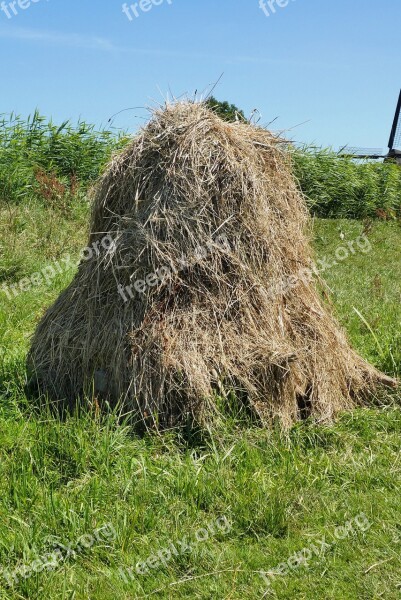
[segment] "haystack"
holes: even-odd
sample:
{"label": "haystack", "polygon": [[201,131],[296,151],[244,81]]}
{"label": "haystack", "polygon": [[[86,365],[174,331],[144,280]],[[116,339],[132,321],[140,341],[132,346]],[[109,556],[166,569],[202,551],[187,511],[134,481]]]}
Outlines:
{"label": "haystack", "polygon": [[[344,334],[322,300],[307,235],[308,216],[305,202],[294,181],[290,160],[281,139],[267,131],[243,122],[228,124],[202,104],[180,103],[156,111],[149,123],[111,163],[95,189],[89,246],[101,249],[89,260],[83,260],[73,281],[44,316],[35,334],[27,363],[42,391],[65,406],[73,406],[78,398],[119,403],[149,427],[165,428],[188,422],[188,417],[202,423],[210,421],[223,401],[230,402],[234,395],[265,423],[277,418],[286,426],[307,416],[330,421],[338,412],[368,401],[381,386],[395,383],[370,366],[351,349]],[[104,249],[101,242],[105,236],[114,241]]]}

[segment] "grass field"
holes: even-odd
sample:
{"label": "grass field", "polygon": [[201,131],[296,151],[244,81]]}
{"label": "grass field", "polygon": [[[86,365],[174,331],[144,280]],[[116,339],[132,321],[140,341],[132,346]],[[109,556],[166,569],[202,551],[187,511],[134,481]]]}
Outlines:
{"label": "grass field", "polygon": [[[122,422],[85,411],[59,423],[47,411],[34,412],[24,394],[24,362],[30,336],[40,316],[75,274],[71,265],[55,277],[10,299],[0,290],[0,566],[0,598],[100,600],[142,598],[240,599],[245,598],[394,599],[401,598],[401,509],[400,502],[401,474],[400,446],[401,414],[396,396],[385,408],[360,409],[345,415],[334,426],[301,423],[286,434],[228,421],[219,429],[187,439],[176,434],[138,439]],[[401,227],[397,221],[315,220],[312,235],[336,313],[360,353],[390,374],[401,374]],[[10,205],[0,209],[0,284],[11,285],[70,255],[76,260],[86,241],[87,205],[82,200],[66,211],[34,204]],[[357,239],[368,239],[368,243],[347,245]]]}

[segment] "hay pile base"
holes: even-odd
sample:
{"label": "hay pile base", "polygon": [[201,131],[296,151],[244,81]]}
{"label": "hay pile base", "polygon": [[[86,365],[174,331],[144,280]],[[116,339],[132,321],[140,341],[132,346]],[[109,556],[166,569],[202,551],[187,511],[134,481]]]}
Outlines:
{"label": "hay pile base", "polygon": [[[149,124],[111,164],[95,190],[89,246],[110,234],[115,242],[107,252],[81,263],[76,277],[45,315],[37,329],[28,360],[29,369],[34,372],[41,390],[66,407],[73,406],[77,398],[94,398],[122,404],[147,426],[165,428],[187,422],[189,416],[200,423],[211,420],[216,410],[216,393],[230,399],[230,389],[266,423],[278,417],[285,427],[306,416],[329,421],[339,412],[367,401],[378,387],[395,383],[371,367],[351,349],[341,329],[319,297],[318,284],[308,274],[313,267],[306,231],[308,218],[305,202],[297,189],[282,141],[267,131],[242,122],[227,124],[202,104],[179,103],[155,112]],[[128,285],[131,291],[120,292]]]}

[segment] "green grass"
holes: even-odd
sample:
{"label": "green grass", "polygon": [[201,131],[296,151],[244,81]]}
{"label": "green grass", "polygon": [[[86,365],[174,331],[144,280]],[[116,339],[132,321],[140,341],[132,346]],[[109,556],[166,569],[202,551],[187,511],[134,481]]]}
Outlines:
{"label": "green grass", "polygon": [[300,187],[307,199],[311,211],[315,216],[337,218],[359,218],[378,217],[392,219],[401,217],[401,169],[396,164],[389,162],[358,162],[349,157],[340,157],[331,150],[319,149],[308,150],[298,150],[293,153],[295,172]]}
{"label": "green grass", "polygon": [[[11,301],[0,291],[0,566],[10,572],[56,550],[59,544],[73,544],[110,522],[114,533],[58,564],[56,568],[33,574],[10,587],[0,574],[0,598],[63,599],[200,598],[266,598],[397,599],[401,594],[400,457],[401,412],[396,404],[390,408],[357,410],[330,426],[301,423],[287,435],[229,421],[219,429],[185,439],[176,434],[138,438],[112,415],[101,417],[83,411],[61,423],[45,411],[35,412],[24,395],[24,362],[30,337],[41,314],[73,277],[73,269],[58,276],[49,287],[42,284]],[[370,252],[356,252],[324,272],[336,313],[359,352],[390,374],[400,373],[401,229],[398,223],[316,220],[312,229],[317,256],[332,264],[337,251],[366,232],[371,245]],[[39,270],[55,258],[71,253],[75,258],[86,241],[87,204],[79,201],[70,214],[33,204],[0,210],[1,257],[0,268],[1,281],[10,284]],[[323,536],[330,547],[312,557],[308,565],[274,577],[268,589],[258,571],[271,572],[295,553],[314,546],[319,550]],[[177,551],[169,560],[145,574],[135,574],[135,566],[172,544],[178,549],[183,538],[192,545],[191,551]],[[363,512],[371,525],[366,531],[356,528],[343,539],[335,541],[334,532]],[[206,541],[194,543],[198,530],[215,526]],[[215,523],[222,516],[231,523],[230,531],[219,531]],[[133,578],[122,579],[119,568],[132,569]]]}
{"label": "green grass", "polygon": [[[278,434],[250,428],[207,437],[201,447],[192,448],[173,437],[134,439],[128,430],[109,421],[102,423],[83,415],[60,423],[48,418],[39,420],[20,413],[3,413],[0,425],[1,479],[2,483],[0,508],[2,515],[0,554],[2,565],[11,570],[51,551],[58,540],[65,545],[109,522],[117,534],[109,543],[98,544],[47,573],[35,574],[6,592],[8,598],[140,598],[162,587],[156,598],[262,598],[264,582],[257,571],[270,571],[293,554],[322,540],[332,541],[335,529],[363,512],[371,524],[369,531],[356,531],[310,562],[311,566],[272,580],[272,588],[280,598],[398,598],[400,578],[399,542],[401,537],[399,498],[400,480],[399,447],[401,420],[399,411],[363,411],[345,416],[334,427],[298,426],[286,440]],[[125,582],[118,569],[132,567],[185,538],[192,543],[199,528],[206,528],[222,515],[232,524],[228,533],[218,531],[207,540],[193,545],[192,551],[174,556],[167,564]],[[364,574],[372,565],[386,561]]]}
{"label": "green grass", "polygon": [[[265,598],[396,600],[401,595],[400,524],[401,463],[400,458],[401,415],[396,398],[393,407],[353,411],[331,426],[301,423],[287,434],[229,421],[213,432],[201,432],[189,439],[176,434],[139,438],[111,415],[102,417],[82,411],[60,423],[48,412],[33,410],[23,392],[25,356],[34,327],[44,310],[73,277],[73,269],[59,275],[50,286],[40,285],[10,301],[0,290],[0,567],[10,572],[54,551],[60,545],[75,544],[101,526],[111,523],[115,535],[104,538],[49,570],[35,573],[10,587],[0,572],[0,599],[101,600],[143,598],[254,599]],[[316,220],[312,232],[318,258],[338,264],[324,271],[336,314],[360,353],[390,374],[400,374],[401,266],[401,229],[398,223]],[[68,213],[57,207],[44,208],[36,202],[0,209],[0,282],[10,284],[37,271],[69,252],[77,259],[78,249],[86,244],[87,204],[79,198]],[[310,559],[309,565],[272,578],[269,590],[258,571],[269,572],[305,548],[320,547],[323,536],[330,547]],[[145,574],[135,574],[135,566],[172,544],[177,548],[184,539],[192,545],[191,551],[172,553],[172,559]],[[372,250],[352,253],[344,260],[337,261],[338,249],[357,239],[365,230]],[[334,532],[363,512],[371,525],[365,532],[358,528],[334,543]],[[199,529],[214,526],[206,541],[194,543]],[[228,531],[217,530],[217,518],[224,517],[232,524]],[[122,579],[119,569],[134,568],[132,579]]]}
{"label": "green grass", "polygon": [[[401,222],[365,222],[346,220],[316,220],[314,229],[315,245],[318,258],[327,259],[329,263],[337,262],[338,264],[324,271],[323,276],[330,289],[330,293],[336,315],[347,331],[352,343],[364,357],[391,375],[401,376]],[[336,252],[339,247],[348,249],[349,257],[339,261],[336,257]],[[350,252],[348,244],[353,242],[359,238],[366,240],[360,243],[364,251],[360,251],[357,244],[353,244],[355,255]],[[360,313],[369,325],[370,330],[365,324],[354,309]],[[341,233],[345,236],[343,241],[340,237]],[[375,341],[376,336],[379,346]]]}
{"label": "green grass", "polygon": [[15,114],[3,115],[0,121],[0,201],[10,204],[18,204],[30,202],[33,197],[47,205],[62,205],[67,211],[72,200],[77,194],[84,195],[89,185],[97,178],[113,152],[118,149],[128,141],[123,134],[108,130],[96,131],[93,126],[81,121],[74,125],[67,121],[59,125],[47,120],[37,111],[26,120]]}

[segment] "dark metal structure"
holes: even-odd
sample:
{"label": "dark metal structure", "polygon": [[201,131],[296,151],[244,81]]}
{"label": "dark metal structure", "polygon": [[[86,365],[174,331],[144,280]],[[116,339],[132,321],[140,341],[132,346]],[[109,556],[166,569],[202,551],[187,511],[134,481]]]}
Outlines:
{"label": "dark metal structure", "polygon": [[401,166],[401,90],[400,92],[397,107],[390,136],[389,141],[389,151],[388,158],[394,158]]}
{"label": "dark metal structure", "polygon": [[383,150],[375,148],[356,148],[347,146],[340,149],[339,154],[341,156],[349,156],[358,159],[370,159],[375,160],[383,158],[387,161],[396,161],[401,167],[401,90],[400,92],[396,110],[390,135],[388,146],[389,150],[387,154],[383,154]]}

